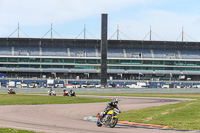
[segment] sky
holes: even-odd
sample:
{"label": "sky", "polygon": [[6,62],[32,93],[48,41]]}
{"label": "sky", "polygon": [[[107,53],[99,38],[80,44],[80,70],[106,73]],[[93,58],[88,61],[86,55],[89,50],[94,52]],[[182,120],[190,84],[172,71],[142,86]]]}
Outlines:
{"label": "sky", "polygon": [[51,24],[52,26],[52,32],[53,38],[64,38],[69,39],[73,38],[84,39],[84,33],[83,31],[85,26],[86,32],[85,37],[88,39],[101,39],[101,14],[104,13],[108,14],[108,39],[117,39],[117,28],[119,31],[118,39],[125,40],[150,40],[150,28],[151,32],[152,40],[161,41],[182,41],[182,31],[183,33],[183,41],[189,41],[200,42],[200,0],[0,0],[0,37],[18,37],[18,33],[17,29],[19,24],[19,37],[38,38],[51,38]]}

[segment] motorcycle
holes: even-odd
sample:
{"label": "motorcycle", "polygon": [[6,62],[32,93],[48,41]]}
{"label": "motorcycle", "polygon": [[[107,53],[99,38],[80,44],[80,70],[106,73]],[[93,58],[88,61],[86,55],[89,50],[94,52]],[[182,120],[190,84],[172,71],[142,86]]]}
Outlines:
{"label": "motorcycle", "polygon": [[63,96],[69,96],[68,91],[63,91]]}
{"label": "motorcycle", "polygon": [[56,95],[55,91],[48,91],[49,96],[56,96]]}
{"label": "motorcycle", "polygon": [[98,112],[98,115],[97,126],[100,127],[103,125],[109,126],[110,128],[114,128],[116,125],[118,121],[118,119],[117,114],[121,113],[121,111],[115,108],[114,110],[109,110],[105,116],[103,117],[102,117],[104,113],[105,112],[101,112],[100,115]]}
{"label": "motorcycle", "polygon": [[6,92],[9,94],[16,94],[16,92],[12,89],[10,89]]}
{"label": "motorcycle", "polygon": [[67,94],[72,97],[72,96],[76,97],[75,92],[73,91],[71,91]]}

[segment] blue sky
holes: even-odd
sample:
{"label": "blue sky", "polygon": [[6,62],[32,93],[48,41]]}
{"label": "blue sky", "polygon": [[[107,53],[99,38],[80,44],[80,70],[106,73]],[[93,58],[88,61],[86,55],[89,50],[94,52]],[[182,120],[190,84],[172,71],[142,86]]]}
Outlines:
{"label": "blue sky", "polygon": [[[100,38],[101,27],[101,13],[108,13],[108,39],[115,39],[118,37],[115,33],[117,29],[117,25],[119,25],[120,35],[119,39],[144,40],[148,40],[150,27],[151,25],[152,33],[152,40],[181,41],[182,26],[184,31],[184,41],[200,41],[200,7],[199,9],[200,1],[198,0],[72,0],[4,0],[0,0],[0,37],[8,37],[16,29],[19,21],[21,31],[20,32],[20,37],[43,37],[49,30],[52,22],[54,31],[53,34],[53,38],[60,38],[60,34],[64,38],[76,38],[83,30],[85,24],[87,32],[85,36],[89,39],[93,39]],[[17,32],[16,32],[10,37],[17,37]],[[50,36],[50,32],[44,37],[49,38]],[[77,38],[83,38],[83,34],[82,34]],[[27,35],[23,34],[24,31]],[[114,34],[114,37],[110,37]]]}

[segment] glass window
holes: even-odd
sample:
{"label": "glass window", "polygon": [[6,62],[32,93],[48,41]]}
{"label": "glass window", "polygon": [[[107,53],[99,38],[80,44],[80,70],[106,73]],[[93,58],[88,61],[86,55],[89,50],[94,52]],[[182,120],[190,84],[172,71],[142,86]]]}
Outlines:
{"label": "glass window", "polygon": [[108,64],[119,64],[120,61],[118,60],[108,60]]}
{"label": "glass window", "polygon": [[0,62],[6,62],[7,61],[6,58],[0,58]]}
{"label": "glass window", "polygon": [[42,63],[51,63],[52,61],[52,59],[46,58],[47,59],[42,59]]}
{"label": "glass window", "polygon": [[18,58],[8,58],[8,62],[18,62]]}
{"label": "glass window", "polygon": [[163,61],[153,61],[154,65],[163,65]]}
{"label": "glass window", "polygon": [[187,66],[196,66],[197,64],[197,63],[193,61],[186,62],[187,64]]}
{"label": "glass window", "polygon": [[29,62],[29,59],[27,58],[19,58],[19,62]]}
{"label": "glass window", "polygon": [[87,62],[85,63],[90,64],[97,64],[97,60],[93,59],[90,59],[85,61]]}
{"label": "glass window", "polygon": [[64,59],[64,63],[74,63],[74,59]]}
{"label": "glass window", "polygon": [[120,64],[125,65],[130,65],[130,63],[131,65],[130,60],[122,60],[121,59]]}
{"label": "glass window", "polygon": [[174,65],[174,61],[165,61],[165,65]]}
{"label": "glass window", "polygon": [[75,63],[81,64],[85,64],[85,60],[84,60],[79,59],[75,60]]}
{"label": "glass window", "polygon": [[143,63],[143,65],[153,65],[153,61],[149,60],[144,60]]}
{"label": "glass window", "polygon": [[40,63],[40,59],[38,58],[29,58],[29,62],[36,63]]}
{"label": "glass window", "polygon": [[40,65],[30,65],[30,68],[40,68]]}

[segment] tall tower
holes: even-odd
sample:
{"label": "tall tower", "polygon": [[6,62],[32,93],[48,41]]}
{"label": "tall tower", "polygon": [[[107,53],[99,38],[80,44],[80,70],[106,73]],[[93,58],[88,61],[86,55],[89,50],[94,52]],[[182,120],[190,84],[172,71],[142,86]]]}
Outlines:
{"label": "tall tower", "polygon": [[101,85],[103,85],[105,87],[107,84],[107,51],[108,47],[107,34],[107,29],[108,19],[107,21],[108,15],[106,14],[102,14],[101,19]]}

